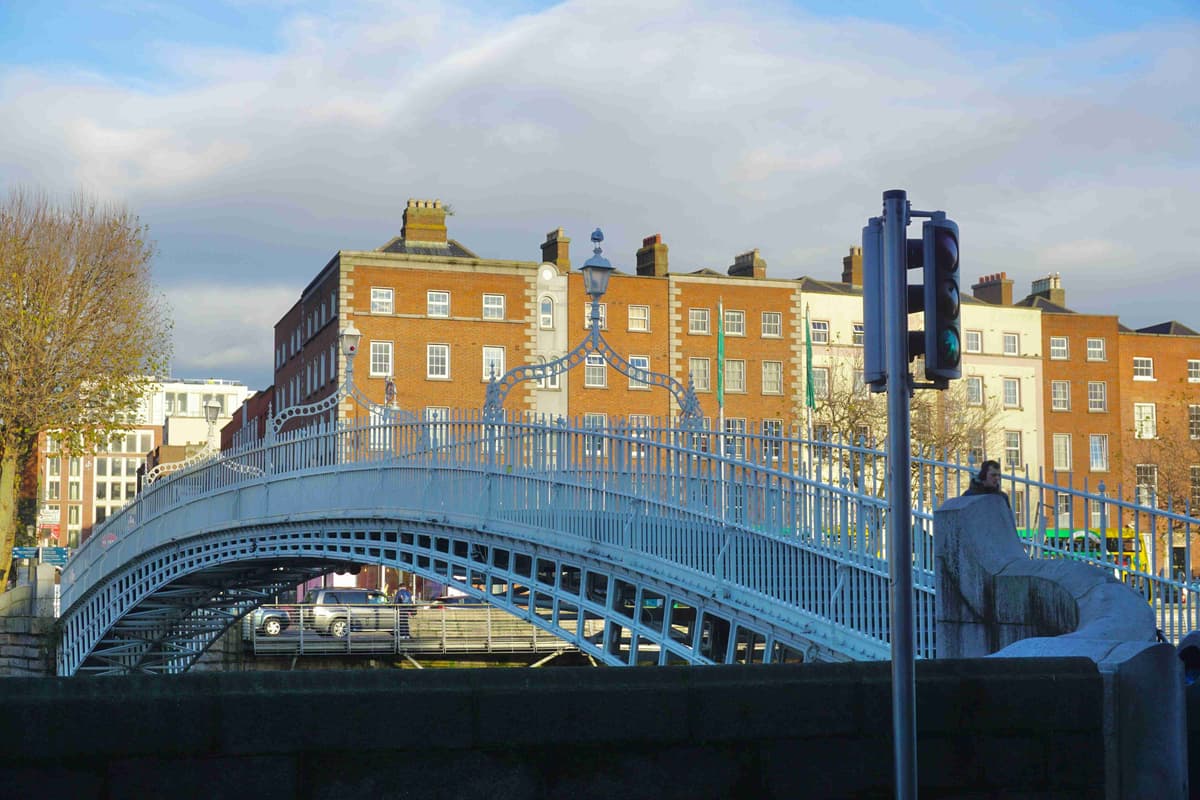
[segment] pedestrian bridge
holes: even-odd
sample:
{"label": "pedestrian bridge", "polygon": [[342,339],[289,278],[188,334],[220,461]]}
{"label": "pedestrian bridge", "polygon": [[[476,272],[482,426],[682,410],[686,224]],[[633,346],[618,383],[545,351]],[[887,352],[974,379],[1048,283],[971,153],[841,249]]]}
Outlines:
{"label": "pedestrian bridge", "polygon": [[[793,437],[732,436],[661,426],[595,428],[556,421],[469,418],[422,422],[396,414],[369,424],[312,427],[275,436],[193,465],[146,486],[136,500],[96,529],[64,569],[59,675],[183,671],[239,618],[282,591],[321,574],[373,564],[398,568],[457,588],[540,626],[608,665],[884,659],[889,655],[885,505],[880,454],[855,447],[811,444]],[[917,511],[914,574],[918,656],[933,656],[933,576],[927,512]]]}

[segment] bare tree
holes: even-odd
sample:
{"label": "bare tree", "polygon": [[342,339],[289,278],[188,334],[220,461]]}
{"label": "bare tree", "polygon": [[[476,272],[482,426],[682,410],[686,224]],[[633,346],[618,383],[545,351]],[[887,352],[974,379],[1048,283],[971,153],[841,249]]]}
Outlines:
{"label": "bare tree", "polygon": [[55,206],[44,194],[16,189],[0,207],[0,415],[0,587],[10,571],[12,549],[18,534],[17,496],[20,470],[32,453],[40,431],[56,430],[67,453],[77,453],[94,447],[124,425],[156,375],[164,373],[172,337],[164,303],[151,284],[150,267],[154,250],[143,224],[123,208],[103,205],[88,197],[74,197],[64,206]]}

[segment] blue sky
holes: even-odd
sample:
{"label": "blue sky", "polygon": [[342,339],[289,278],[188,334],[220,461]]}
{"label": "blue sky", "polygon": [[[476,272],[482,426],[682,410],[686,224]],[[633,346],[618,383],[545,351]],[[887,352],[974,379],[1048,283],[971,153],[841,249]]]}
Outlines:
{"label": "blue sky", "polygon": [[8,122],[0,131],[0,187],[31,186],[62,195],[83,191],[126,204],[147,222],[160,249],[155,274],[177,313],[175,373],[241,379],[258,388],[271,380],[271,326],[337,249],[372,249],[397,234],[407,197],[437,197],[455,206],[450,234],[483,256],[534,260],[545,231],[562,226],[579,244],[600,224],[615,264],[630,263],[642,236],[662,232],[675,269],[725,268],[737,252],[760,247],[772,276],[837,279],[845,252],[887,188],[906,187],[918,208],[943,208],[962,225],[966,277],[1006,270],[1022,297],[1033,278],[1061,271],[1069,305],[1081,311],[1116,314],[1135,327],[1173,318],[1200,329],[1200,230],[1193,212],[1200,202],[1200,4],[1191,2],[756,3],[602,0],[544,3],[245,0],[197,2],[0,2],[0,102]]}

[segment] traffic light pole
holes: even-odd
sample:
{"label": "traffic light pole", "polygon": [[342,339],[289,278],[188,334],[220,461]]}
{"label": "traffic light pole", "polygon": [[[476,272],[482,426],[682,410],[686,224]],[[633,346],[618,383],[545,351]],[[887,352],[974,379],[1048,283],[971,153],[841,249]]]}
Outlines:
{"label": "traffic light pole", "polygon": [[890,580],[890,616],[892,671],[892,699],[895,777],[895,797],[899,800],[917,800],[917,778],[915,702],[915,655],[913,625],[913,575],[911,518],[910,431],[910,401],[912,394],[912,377],[908,369],[908,317],[906,241],[909,209],[905,190],[889,190],[884,193],[883,252],[884,325],[886,346],[888,428],[887,477],[889,506],[888,545]]}

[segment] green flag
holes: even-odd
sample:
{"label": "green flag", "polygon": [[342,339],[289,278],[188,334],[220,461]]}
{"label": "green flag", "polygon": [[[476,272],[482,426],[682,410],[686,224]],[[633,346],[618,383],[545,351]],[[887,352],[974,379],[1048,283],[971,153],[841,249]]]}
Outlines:
{"label": "green flag", "polygon": [[813,383],[813,365],[811,329],[808,306],[806,304],[805,323],[806,329],[805,333],[806,357],[806,404],[808,408],[815,409],[815,397]]}
{"label": "green flag", "polygon": [[718,309],[717,363],[717,399],[719,408],[723,408],[724,398],[724,378],[725,344],[723,317],[723,302],[719,300]]}

